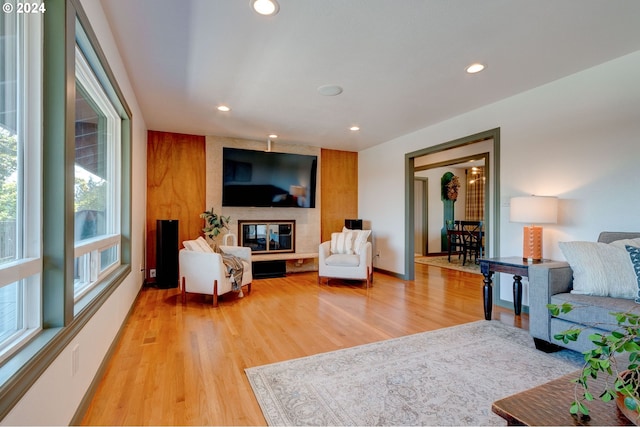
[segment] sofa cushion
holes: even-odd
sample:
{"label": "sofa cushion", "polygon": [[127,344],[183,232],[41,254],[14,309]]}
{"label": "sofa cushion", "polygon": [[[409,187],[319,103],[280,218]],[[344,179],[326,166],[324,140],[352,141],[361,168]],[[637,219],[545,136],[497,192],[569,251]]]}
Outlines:
{"label": "sofa cushion", "polygon": [[573,305],[573,310],[568,313],[561,313],[555,317],[581,325],[589,325],[596,326],[600,329],[611,331],[617,327],[615,317],[609,314],[613,312],[633,312],[640,313],[638,305],[633,299],[626,299],[568,293],[559,293],[550,298],[552,304],[558,304],[569,303]]}
{"label": "sofa cushion", "polygon": [[632,263],[636,277],[637,287],[637,292],[635,300],[636,303],[640,303],[640,248],[628,245],[624,246],[629,254]]}
{"label": "sofa cushion", "polygon": [[334,254],[330,256],[325,260],[326,265],[333,266],[350,267],[354,267],[359,265],[360,259],[358,255],[352,254]]}
{"label": "sofa cushion", "polygon": [[579,294],[631,299],[635,298],[638,292],[637,281],[634,275],[629,256],[619,245],[596,242],[585,242],[576,241],[572,242],[559,242],[559,246],[573,271],[573,288],[572,293]]}

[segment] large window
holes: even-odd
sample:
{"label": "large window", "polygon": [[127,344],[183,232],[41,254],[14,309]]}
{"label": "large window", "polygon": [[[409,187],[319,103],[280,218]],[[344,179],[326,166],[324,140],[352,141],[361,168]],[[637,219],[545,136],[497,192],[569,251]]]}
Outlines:
{"label": "large window", "polygon": [[41,65],[40,58],[42,50],[40,39],[42,20],[37,16],[2,13],[0,17],[0,362],[5,359],[17,348],[40,330],[40,289],[42,265],[40,250],[40,197],[40,175],[41,135],[39,130],[41,101]]}
{"label": "large window", "polygon": [[42,3],[30,13],[17,13],[17,6],[27,4],[14,0],[4,0],[0,23],[0,420],[6,414],[73,339],[130,272],[131,218],[131,114],[78,0],[64,0]]}
{"label": "large window", "polygon": [[120,236],[120,160],[121,120],[109,99],[97,80],[80,48],[76,48],[75,156],[74,179],[74,235],[75,247],[74,280],[75,300],[79,299],[118,265],[120,258],[119,250]]}

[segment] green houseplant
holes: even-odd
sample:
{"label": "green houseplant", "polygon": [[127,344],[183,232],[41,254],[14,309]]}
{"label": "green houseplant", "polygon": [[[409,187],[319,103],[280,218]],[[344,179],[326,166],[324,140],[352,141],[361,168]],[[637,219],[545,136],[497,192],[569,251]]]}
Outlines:
{"label": "green houseplant", "polygon": [[206,237],[207,237],[213,240],[220,234],[223,229],[229,230],[228,225],[230,221],[230,216],[226,216],[219,215],[214,212],[214,208],[212,206],[211,210],[201,213],[200,217],[204,219],[205,225],[202,229]]}
{"label": "green houseplant", "polygon": [[[590,392],[589,383],[590,379],[597,379],[599,374],[609,375],[605,390],[597,397],[605,402],[616,400],[619,407],[628,418],[637,425],[640,417],[640,315],[627,312],[612,312],[611,314],[615,319],[618,328],[608,333],[593,333],[588,337],[595,347],[583,353],[585,362],[578,378],[574,380],[576,384],[575,398],[569,409],[572,414],[589,416],[589,410],[587,404],[597,398]],[[576,341],[583,329],[573,328],[554,335],[554,339],[567,343],[571,341]],[[572,304],[565,303],[560,305],[548,304],[548,308],[553,315],[570,312],[574,308]]]}

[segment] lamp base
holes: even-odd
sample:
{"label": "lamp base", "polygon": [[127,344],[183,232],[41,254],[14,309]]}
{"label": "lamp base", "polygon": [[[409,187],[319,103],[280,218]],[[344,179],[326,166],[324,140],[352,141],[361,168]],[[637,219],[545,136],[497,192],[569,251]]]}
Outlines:
{"label": "lamp base", "polygon": [[527,259],[529,261],[538,261],[542,259],[542,227],[532,225],[523,227],[523,259]]}

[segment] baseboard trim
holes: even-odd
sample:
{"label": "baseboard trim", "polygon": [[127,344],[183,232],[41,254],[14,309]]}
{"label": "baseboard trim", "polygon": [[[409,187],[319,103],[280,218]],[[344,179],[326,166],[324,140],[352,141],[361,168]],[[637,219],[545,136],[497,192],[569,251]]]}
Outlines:
{"label": "baseboard trim", "polygon": [[377,272],[392,276],[398,279],[402,280],[406,280],[406,279],[405,275],[390,271],[374,267],[374,273]]}

